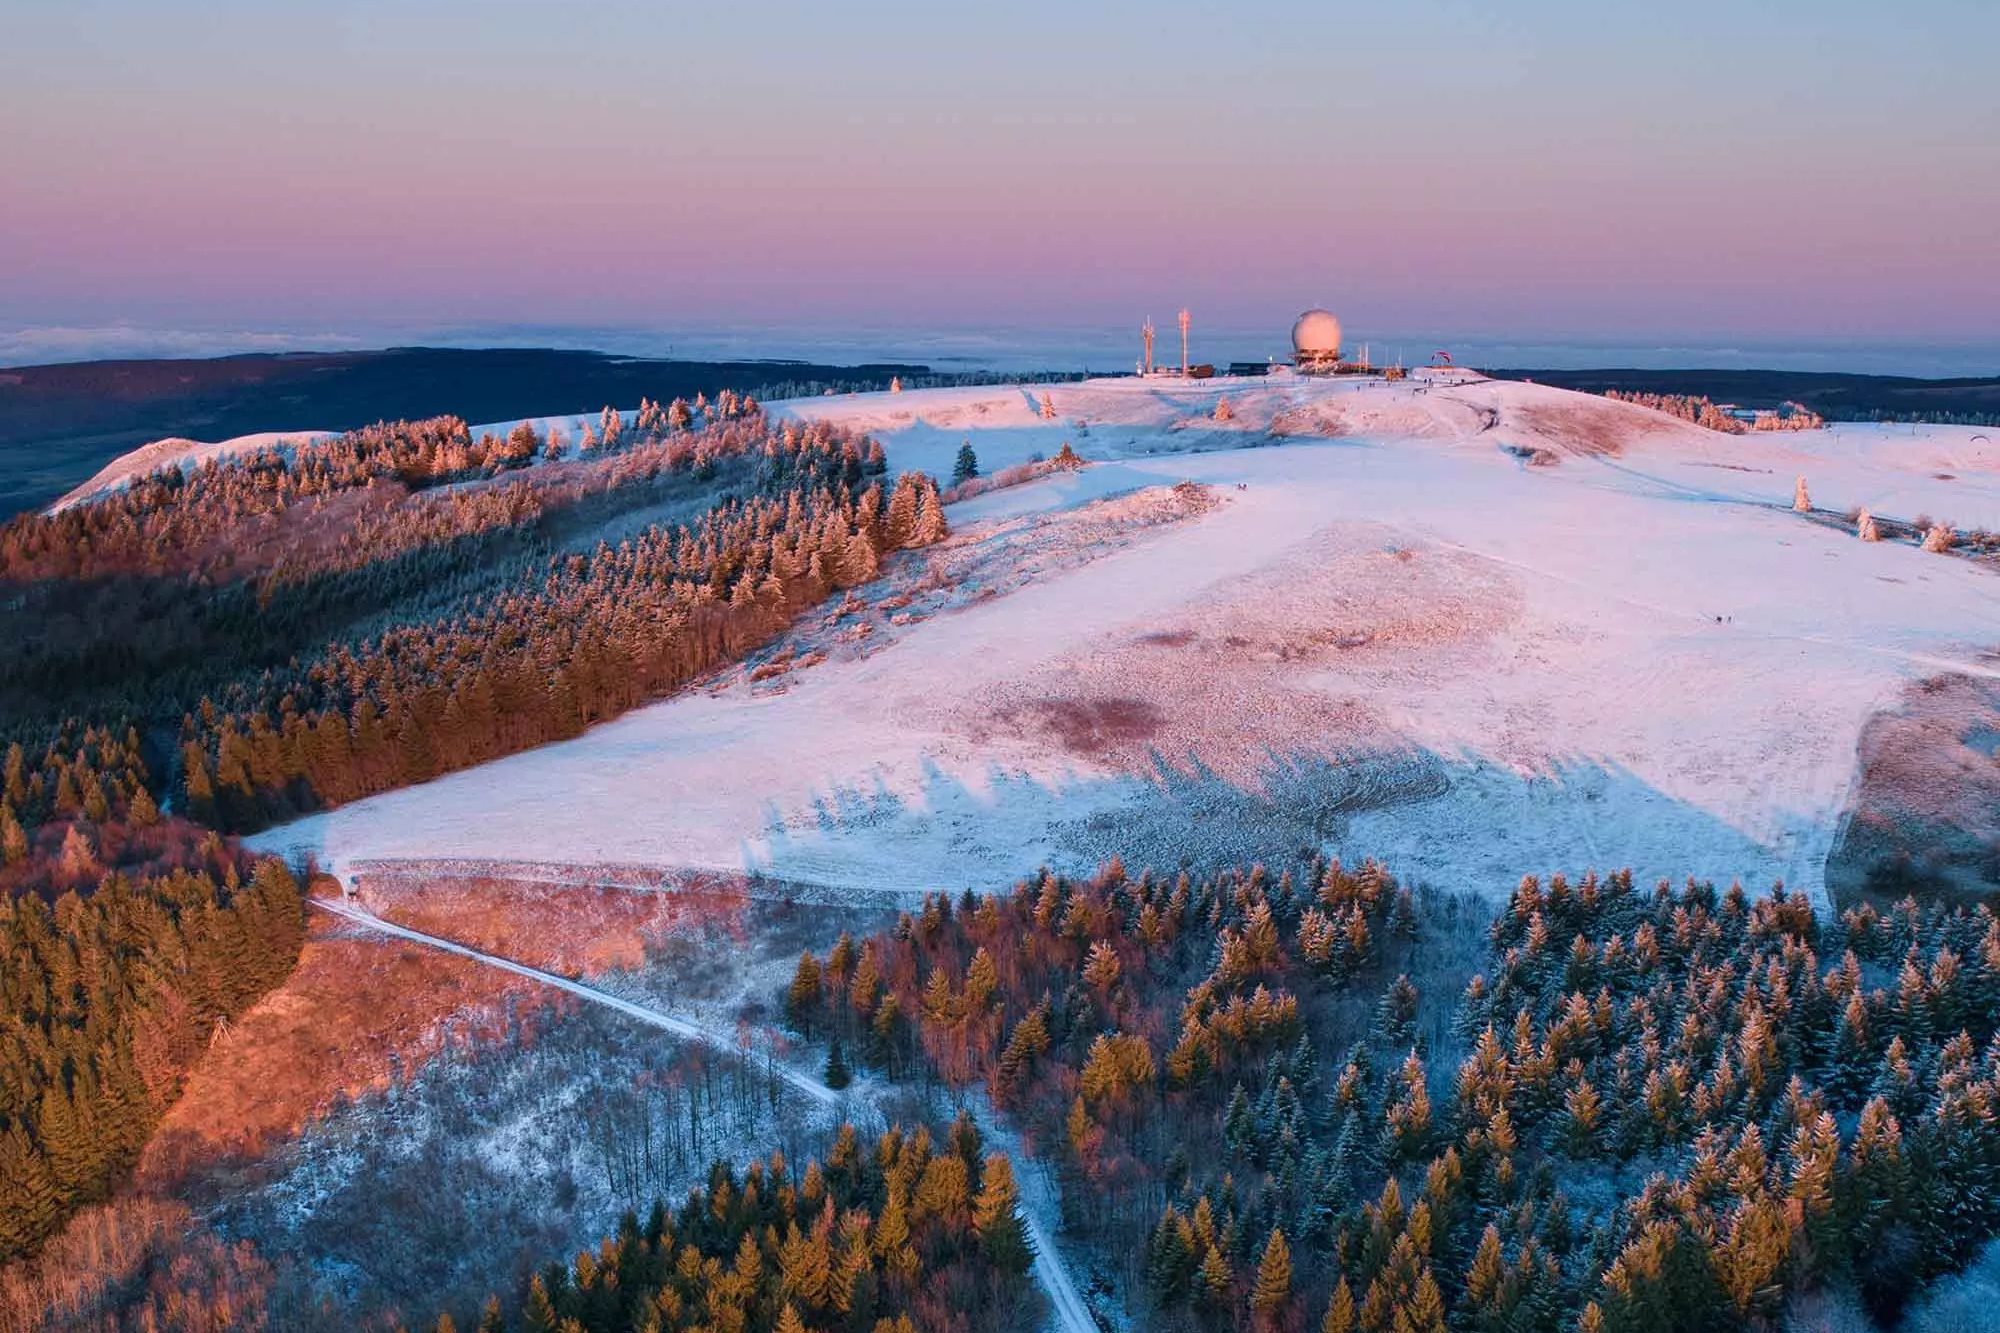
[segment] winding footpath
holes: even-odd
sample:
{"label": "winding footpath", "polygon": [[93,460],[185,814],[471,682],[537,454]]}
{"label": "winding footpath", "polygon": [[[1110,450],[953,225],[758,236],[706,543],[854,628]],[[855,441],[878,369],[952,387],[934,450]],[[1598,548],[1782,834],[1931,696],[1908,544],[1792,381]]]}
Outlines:
{"label": "winding footpath", "polygon": [[[312,897],[307,902],[362,929],[446,952],[532,980],[616,1011],[645,1024],[735,1057],[745,1054],[734,1034],[725,1034],[636,1003],[585,983],[387,921],[353,902]],[[1044,1187],[1024,1160],[1017,1179],[1020,1190],[1020,1213],[1034,1254],[1032,1272],[1050,1302],[1054,1326],[1063,1333],[1102,1333],[1058,1252],[1052,1238],[1056,1206],[1054,1190]],[[780,1061],[770,1060],[769,1067],[782,1081],[824,1107],[835,1108],[851,1102],[855,1096],[870,1097],[874,1089],[861,1082],[842,1092]],[[998,1125],[989,1108],[982,1104],[972,1109],[984,1136],[1005,1143],[1012,1155],[1019,1157],[1013,1137]]]}

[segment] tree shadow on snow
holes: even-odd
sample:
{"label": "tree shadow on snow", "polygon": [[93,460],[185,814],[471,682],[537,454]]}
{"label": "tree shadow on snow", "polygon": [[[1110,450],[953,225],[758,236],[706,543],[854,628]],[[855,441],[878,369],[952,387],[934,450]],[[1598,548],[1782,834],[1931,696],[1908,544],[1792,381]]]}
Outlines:
{"label": "tree shadow on snow", "polygon": [[1116,854],[1132,869],[1203,871],[1321,851],[1352,861],[1374,856],[1405,880],[1447,891],[1502,895],[1524,874],[1631,868],[1642,881],[1689,876],[1761,890],[1782,877],[1809,893],[1819,889],[1814,817],[1780,811],[1771,828],[1745,831],[1610,760],[1578,756],[1532,773],[1473,754],[1413,748],[1340,753],[1267,753],[1255,781],[1236,781],[1199,762],[1177,764],[1155,750],[1149,772],[1033,774],[992,763],[967,773],[927,760],[913,784],[879,768],[858,779],[826,783],[803,808],[768,804],[761,835],[742,841],[743,871],[783,882],[836,884],[864,896],[894,899],[932,890],[999,890],[1045,865],[1066,872],[1089,871]]}

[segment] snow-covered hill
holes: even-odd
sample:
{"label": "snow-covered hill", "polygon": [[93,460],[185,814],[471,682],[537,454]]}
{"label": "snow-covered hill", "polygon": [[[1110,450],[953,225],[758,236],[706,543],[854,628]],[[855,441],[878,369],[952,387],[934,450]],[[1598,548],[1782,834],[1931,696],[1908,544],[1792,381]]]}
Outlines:
{"label": "snow-covered hill", "polygon": [[202,442],[176,437],[158,440],[119,456],[48,507],[51,514],[120,490],[136,480],[177,464],[185,474],[211,461],[220,462],[273,449],[282,451],[293,445],[327,438],[332,432],[323,431],[261,432],[216,442]]}
{"label": "snow-covered hill", "polygon": [[[52,513],[120,491],[136,480],[176,464],[186,474],[210,462],[225,462],[272,449],[285,452],[295,445],[327,439],[338,432],[316,429],[254,433],[216,442],[201,442],[173,436],[122,454],[48,507]],[[474,438],[488,434],[503,437],[526,419],[544,439],[553,431],[559,431],[568,443],[565,456],[575,457],[585,425],[596,427],[601,419],[598,413],[556,415],[480,424],[468,428]],[[638,417],[635,408],[618,413],[627,427]]]}
{"label": "snow-covered hill", "polygon": [[[1524,872],[1631,866],[1643,876],[1691,874],[1823,894],[1823,868],[1852,786],[1861,727],[1915,681],[1947,671],[1994,676],[2000,584],[1977,562],[1857,540],[1836,515],[1850,506],[2000,528],[2000,477],[1977,431],[1846,427],[1803,435],[1722,437],[1640,409],[1541,386],[1422,376],[1409,384],[1325,380],[1101,381],[1043,389],[983,388],[801,400],[773,410],[842,420],[882,437],[894,466],[943,472],[966,440],[989,471],[1073,444],[1094,466],[954,505],[951,542],[901,561],[865,600],[806,623],[764,666],[628,715],[585,736],[270,831],[259,845],[313,851],[338,868],[394,860],[673,867],[762,874],[826,892],[997,886],[1046,862],[1082,868],[1114,852],[1156,868],[1322,846],[1442,886],[1502,893]],[[1797,475],[1827,515],[1791,512]]]}

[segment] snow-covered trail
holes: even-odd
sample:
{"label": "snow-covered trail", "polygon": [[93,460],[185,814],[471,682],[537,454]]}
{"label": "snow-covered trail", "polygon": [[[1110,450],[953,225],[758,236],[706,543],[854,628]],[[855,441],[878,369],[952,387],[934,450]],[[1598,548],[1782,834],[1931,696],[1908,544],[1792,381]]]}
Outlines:
{"label": "snow-covered trail", "polygon": [[1100,1328],[1074,1284],[1053,1243],[1049,1229],[1043,1225],[1043,1217],[1053,1222],[1061,1214],[1058,1189],[1038,1162],[1025,1152],[1018,1136],[1002,1122],[982,1092],[968,1097],[965,1104],[987,1145],[1001,1149],[1019,1165],[1016,1174],[1020,1213],[1029,1234],[1037,1279],[1050,1300],[1057,1326],[1067,1333],[1095,1333]]}
{"label": "snow-covered trail", "polygon": [[[743,1053],[734,1037],[633,1002],[591,985],[390,922],[351,902],[311,897],[308,902],[361,928],[463,957],[552,987],[626,1015],[641,1022],[736,1057]],[[1054,1192],[1042,1186],[1024,1159],[1020,1176],[1020,1211],[1034,1256],[1032,1270],[1050,1303],[1055,1327],[1063,1333],[1100,1333],[1100,1329],[1054,1245],[1052,1225],[1056,1215]],[[769,1066],[789,1085],[824,1106],[839,1106],[855,1097],[870,1098],[875,1090],[864,1081],[840,1091],[775,1059]],[[1012,1156],[1019,1156],[1014,1138],[1001,1129],[982,1097],[973,1114],[984,1135],[1006,1143]]]}
{"label": "snow-covered trail", "polygon": [[[461,956],[550,986],[613,1009],[652,1026],[736,1057],[742,1053],[734,1038],[645,1007],[579,981],[392,923],[354,904],[310,897],[311,904],[370,930]],[[838,1105],[842,1100],[842,1094],[805,1074],[773,1060],[772,1068],[786,1083],[823,1105]]]}

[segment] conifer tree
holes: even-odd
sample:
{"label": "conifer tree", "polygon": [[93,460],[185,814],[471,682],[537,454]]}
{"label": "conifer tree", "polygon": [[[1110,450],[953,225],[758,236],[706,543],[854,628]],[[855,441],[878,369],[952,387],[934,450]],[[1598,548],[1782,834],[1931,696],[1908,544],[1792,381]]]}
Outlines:
{"label": "conifer tree", "polygon": [[942,540],[948,535],[948,528],[941,501],[934,485],[926,485],[919,496],[916,529],[911,545],[917,547],[933,545]]}
{"label": "conifer tree", "polygon": [[522,1326],[526,1333],[557,1333],[559,1321],[542,1274],[536,1273],[531,1280],[527,1299],[522,1310]]}
{"label": "conifer tree", "polygon": [[823,1075],[823,1082],[829,1088],[836,1090],[846,1089],[852,1081],[852,1074],[844,1058],[839,1037],[834,1037],[830,1044]]}
{"label": "conifer tree", "polygon": [[1018,1212],[1018,1194],[1009,1159],[1002,1154],[992,1154],[985,1159],[981,1174],[981,1188],[973,1207],[972,1224],[990,1261],[1004,1272],[1025,1273],[1033,1257],[1024,1223]]}
{"label": "conifer tree", "polygon": [[980,475],[980,471],[978,459],[970,441],[965,440],[956,454],[952,475],[953,484],[960,484]]}
{"label": "conifer tree", "polygon": [[1273,1327],[1281,1322],[1290,1305],[1293,1277],[1290,1250],[1281,1229],[1274,1227],[1269,1235],[1260,1260],[1251,1299],[1252,1310],[1263,1327]]}
{"label": "conifer tree", "polygon": [[11,865],[23,860],[28,856],[29,845],[26,833],[10,804],[0,800],[0,864]]}
{"label": "conifer tree", "polygon": [[1215,1310],[1228,1310],[1232,1303],[1232,1291],[1233,1279],[1228,1262],[1217,1247],[1211,1244],[1206,1251],[1201,1266],[1201,1293],[1204,1304]]}
{"label": "conifer tree", "polygon": [[802,952],[795,970],[794,977],[786,995],[787,1020],[796,1028],[810,1036],[818,1016],[821,996],[821,970],[817,959],[809,950]]}
{"label": "conifer tree", "polygon": [[1327,1310],[1321,1322],[1319,1333],[1355,1333],[1357,1325],[1357,1312],[1355,1302],[1347,1278],[1343,1275],[1338,1278],[1332,1291]]}

